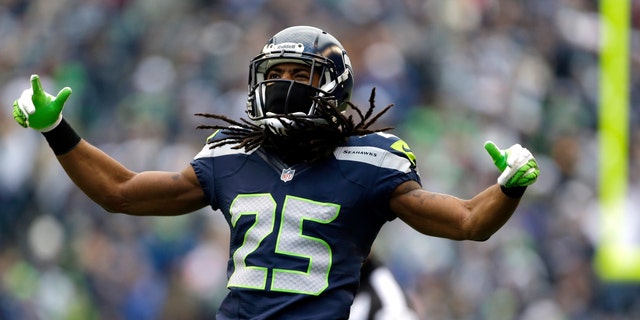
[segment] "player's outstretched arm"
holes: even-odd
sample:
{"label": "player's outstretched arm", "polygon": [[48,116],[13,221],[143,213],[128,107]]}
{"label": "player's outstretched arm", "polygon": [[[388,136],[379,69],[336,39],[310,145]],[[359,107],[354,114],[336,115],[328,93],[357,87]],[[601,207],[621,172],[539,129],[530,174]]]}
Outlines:
{"label": "player's outstretched arm", "polygon": [[60,163],[71,179],[85,194],[108,211],[136,215],[178,215],[192,212],[205,206],[204,194],[192,167],[188,166],[180,172],[171,172],[149,171],[137,173],[131,171],[99,149],[83,140],[69,152],[57,157]]}
{"label": "player's outstretched arm", "polygon": [[54,97],[43,90],[38,76],[34,74],[31,78],[31,88],[27,89],[13,105],[13,115],[16,122],[24,127],[29,127],[42,132],[62,166],[74,183],[89,197],[108,211],[125,213],[135,215],[177,215],[190,212],[205,206],[204,195],[193,170],[190,165],[181,172],[148,172],[136,173],[129,170],[117,161],[79,137],[62,116],[62,109],[71,92],[71,88],[64,88]]}
{"label": "player's outstretched arm", "polygon": [[424,234],[458,240],[470,240],[483,241],[488,239],[507,222],[517,207],[526,187],[536,181],[539,171],[536,161],[529,151],[517,144],[505,150],[500,150],[491,142],[486,142],[485,146],[498,168],[502,173],[498,179],[498,183],[486,189],[471,199],[465,200],[449,195],[430,192],[422,189],[418,183],[411,181],[401,184],[393,193],[390,202],[391,209],[404,221],[418,231]]}

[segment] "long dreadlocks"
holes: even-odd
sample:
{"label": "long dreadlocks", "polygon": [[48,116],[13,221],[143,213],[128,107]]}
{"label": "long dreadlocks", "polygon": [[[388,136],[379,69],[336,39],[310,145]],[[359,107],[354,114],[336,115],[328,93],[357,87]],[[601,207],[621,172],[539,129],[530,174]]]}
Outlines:
{"label": "long dreadlocks", "polygon": [[268,128],[256,124],[243,118],[238,122],[222,115],[199,113],[194,115],[223,121],[227,124],[213,125],[200,125],[196,129],[206,129],[221,130],[222,135],[215,135],[209,142],[211,148],[233,144],[233,148],[248,151],[261,147],[279,156],[285,163],[292,164],[303,162],[315,163],[325,159],[331,155],[336,147],[343,143],[351,136],[357,136],[386,131],[393,129],[392,127],[377,129],[370,128],[377,120],[391,108],[393,104],[389,105],[373,116],[375,106],[375,88],[373,88],[369,100],[369,108],[365,114],[356,106],[348,101],[348,107],[357,113],[359,120],[356,124],[353,115],[346,115],[335,107],[327,98],[319,97],[313,98],[317,103],[317,118],[305,118],[289,115],[280,115],[271,117],[279,120],[287,131],[287,135],[279,135],[274,133]]}

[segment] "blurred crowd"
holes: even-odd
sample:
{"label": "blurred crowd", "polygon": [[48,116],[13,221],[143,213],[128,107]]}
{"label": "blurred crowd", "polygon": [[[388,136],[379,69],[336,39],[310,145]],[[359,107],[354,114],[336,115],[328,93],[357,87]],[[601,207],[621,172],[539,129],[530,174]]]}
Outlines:
{"label": "blurred crowd", "polygon": [[[322,27],[342,41],[354,65],[356,86],[353,103],[366,107],[373,87],[377,108],[395,104],[380,125],[391,125],[415,152],[425,189],[468,198],[496,181],[498,173],[481,145],[491,139],[503,148],[517,142],[532,150],[542,168],[539,181],[528,190],[513,218],[487,242],[461,242],[425,237],[396,220],[384,227],[373,251],[393,270],[423,319],[640,319],[640,284],[603,282],[592,262],[599,243],[601,211],[598,202],[599,9],[597,0],[342,0],[219,0],[62,0],[56,1],[0,0],[0,134],[0,319],[210,319],[225,293],[228,226],[220,214],[208,208],[180,217],[133,217],[107,213],[74,187],[39,134],[16,125],[11,116],[11,104],[29,84],[29,75],[40,74],[45,90],[53,94],[66,85],[74,89],[63,114],[82,136],[133,170],[181,170],[200,149],[209,133],[195,128],[208,120],[193,115],[199,112],[224,114],[236,119],[244,116],[249,61],[271,35],[287,26],[304,24]],[[633,0],[631,38],[629,195],[640,194],[640,77],[639,66],[640,1]],[[640,235],[640,198],[627,196],[629,234]]]}

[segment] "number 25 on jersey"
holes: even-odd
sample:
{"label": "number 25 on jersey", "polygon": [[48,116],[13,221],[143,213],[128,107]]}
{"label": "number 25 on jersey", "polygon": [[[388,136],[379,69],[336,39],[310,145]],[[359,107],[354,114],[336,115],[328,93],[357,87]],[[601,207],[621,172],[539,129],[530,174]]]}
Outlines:
{"label": "number 25 on jersey", "polygon": [[[230,210],[232,227],[236,227],[238,220],[245,216],[253,216],[254,222],[245,232],[243,241],[233,254],[234,272],[229,278],[228,287],[234,287],[296,293],[312,295],[320,295],[328,286],[328,277],[332,262],[332,251],[328,243],[322,239],[303,234],[302,226],[307,222],[322,224],[327,224],[333,221],[339,214],[340,206],[336,204],[318,202],[293,196],[287,196],[284,203],[280,222],[276,227],[276,203],[271,193],[238,195],[231,204]],[[269,267],[248,265],[245,260],[261,246],[264,239],[274,232],[278,233],[274,253],[308,259],[308,268],[304,271],[273,268],[271,282],[267,283]]]}

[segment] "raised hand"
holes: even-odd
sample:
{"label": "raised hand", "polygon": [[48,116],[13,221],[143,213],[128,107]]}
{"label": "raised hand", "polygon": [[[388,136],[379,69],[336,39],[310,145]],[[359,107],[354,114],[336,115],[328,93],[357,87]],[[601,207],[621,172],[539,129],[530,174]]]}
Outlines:
{"label": "raised hand", "polygon": [[497,180],[498,184],[508,188],[515,187],[522,187],[530,185],[536,181],[540,171],[539,170],[536,160],[528,149],[524,148],[519,144],[515,144],[504,151],[500,149],[491,141],[486,141],[484,147],[492,158],[496,166],[502,173]]}
{"label": "raised hand", "polygon": [[62,110],[66,101],[73,91],[68,87],[63,88],[55,97],[47,93],[43,89],[38,75],[31,75],[31,88],[24,90],[19,98],[13,103],[13,116],[17,123],[24,127],[30,127],[36,130],[44,132],[50,131],[58,125],[62,119]]}

